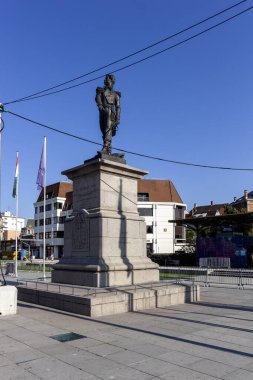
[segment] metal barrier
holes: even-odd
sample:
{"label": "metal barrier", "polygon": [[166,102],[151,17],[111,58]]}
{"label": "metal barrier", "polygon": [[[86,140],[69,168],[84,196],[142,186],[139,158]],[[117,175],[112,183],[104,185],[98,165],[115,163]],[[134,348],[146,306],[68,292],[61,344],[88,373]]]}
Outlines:
{"label": "metal barrier", "polygon": [[221,268],[185,267],[160,267],[160,279],[162,280],[166,279],[167,280],[174,281],[177,283],[188,281],[194,283],[201,283],[205,286],[217,285],[230,286],[235,286],[240,289],[244,289],[244,287],[253,287],[253,269],[232,268],[226,269]]}
{"label": "metal barrier", "polygon": [[130,287],[118,286],[119,287],[92,288],[84,286],[54,283],[42,281],[34,280],[16,279],[17,286],[33,289],[51,292],[60,294],[71,295],[79,297],[103,295],[107,296],[113,293],[128,293],[132,291],[142,290],[147,289],[156,290],[159,288],[164,288],[171,284],[171,281],[153,282],[154,283],[142,284],[134,285]]}
{"label": "metal barrier", "polygon": [[199,260],[199,266],[202,267],[221,268],[230,268],[231,266],[230,258],[226,257],[200,257]]}
{"label": "metal barrier", "polygon": [[185,283],[200,284],[206,287],[211,286],[233,286],[241,289],[253,287],[253,269],[247,269],[235,268],[231,269],[192,267],[160,267],[160,283],[152,283],[140,285],[134,285],[126,290],[122,287],[98,288],[93,288],[82,286],[63,284],[51,283],[51,278],[48,278],[48,282],[36,280],[29,280],[25,279],[17,280],[17,285],[29,288],[71,295],[80,296],[80,297],[101,294],[107,295],[111,293],[128,291],[145,288],[154,289],[165,286],[172,283],[181,284]]}

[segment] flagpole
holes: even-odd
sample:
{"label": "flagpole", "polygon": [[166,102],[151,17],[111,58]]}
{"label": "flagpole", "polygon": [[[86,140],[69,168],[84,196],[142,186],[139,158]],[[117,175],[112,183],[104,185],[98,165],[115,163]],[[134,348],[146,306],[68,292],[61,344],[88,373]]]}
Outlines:
{"label": "flagpole", "polygon": [[[17,176],[16,191],[16,223],[15,240],[15,249],[16,253],[15,262],[15,276],[18,277],[18,235],[17,230],[18,220],[18,208],[19,202],[18,204],[19,186],[19,175]],[[16,155],[16,163],[17,161],[19,166],[19,153],[17,150]]]}
{"label": "flagpole", "polygon": [[43,206],[44,212],[44,220],[43,227],[44,225],[43,232],[43,277],[44,281],[46,279],[45,268],[46,248],[46,242],[45,233],[45,229],[46,223],[45,225],[46,213],[46,138],[44,135],[44,176],[43,180],[44,196],[44,208]]}
{"label": "flagpole", "polygon": [[[1,202],[2,194],[2,137],[3,123],[2,119],[1,104],[0,105],[0,212],[2,212]],[[1,240],[1,236],[0,237]],[[0,234],[1,235],[1,232]]]}

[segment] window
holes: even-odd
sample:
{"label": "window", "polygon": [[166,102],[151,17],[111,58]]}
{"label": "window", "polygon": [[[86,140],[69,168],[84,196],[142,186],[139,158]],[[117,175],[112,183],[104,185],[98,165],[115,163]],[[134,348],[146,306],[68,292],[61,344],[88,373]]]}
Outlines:
{"label": "window", "polygon": [[35,207],[35,214],[39,213],[38,212],[38,207]]}
{"label": "window", "polygon": [[149,193],[138,193],[138,199],[137,197],[138,201],[149,201]]}
{"label": "window", "polygon": [[44,220],[42,219],[39,220],[39,225],[42,226],[44,225]]}
{"label": "window", "polygon": [[39,233],[39,239],[43,239],[43,233]]}
{"label": "window", "polygon": [[67,200],[64,204],[63,209],[63,211],[71,210],[72,208],[72,203],[67,203]]}
{"label": "window", "polygon": [[45,234],[45,238],[48,239],[52,238],[51,237],[51,232],[46,232]]}
{"label": "window", "polygon": [[55,239],[56,238],[63,238],[64,236],[64,231],[54,231],[53,235]]}
{"label": "window", "polygon": [[46,218],[45,220],[45,224],[48,225],[52,224],[51,223],[51,220],[53,219],[50,218]]}
{"label": "window", "polygon": [[40,212],[44,212],[44,206],[40,206],[39,209]]}
{"label": "window", "polygon": [[37,227],[38,221],[36,219],[35,221],[34,224],[35,222],[35,227]]}
{"label": "window", "polygon": [[153,208],[138,208],[138,213],[139,211],[140,216],[153,216]]}
{"label": "window", "polygon": [[61,216],[63,217],[59,217],[59,222],[60,224],[64,224],[66,217],[67,216]]}
{"label": "window", "polygon": [[45,209],[46,211],[50,211],[52,209],[52,205],[51,204],[47,204]]}
{"label": "window", "polygon": [[151,224],[150,226],[146,226],[146,233],[148,234],[152,234],[153,232],[153,227]]}
{"label": "window", "polygon": [[34,235],[35,240],[36,239],[37,239],[38,234],[36,232]]}
{"label": "window", "polygon": [[55,210],[60,209],[62,209],[63,205],[63,203],[59,202],[55,202],[54,204],[54,208]]}
{"label": "window", "polygon": [[183,211],[184,211],[182,206],[176,206],[175,211],[175,219],[182,219],[183,217]]}
{"label": "window", "polygon": [[54,217],[54,224],[57,224],[59,221],[59,217]]}
{"label": "window", "polygon": [[178,239],[183,239],[184,235],[183,237],[183,227],[181,226],[175,226],[175,238]]}
{"label": "window", "polygon": [[52,246],[47,246],[46,249],[46,257],[49,258],[53,255],[54,255],[54,247]]}
{"label": "window", "polygon": [[53,195],[53,192],[48,192],[46,195],[46,199],[51,199]]}

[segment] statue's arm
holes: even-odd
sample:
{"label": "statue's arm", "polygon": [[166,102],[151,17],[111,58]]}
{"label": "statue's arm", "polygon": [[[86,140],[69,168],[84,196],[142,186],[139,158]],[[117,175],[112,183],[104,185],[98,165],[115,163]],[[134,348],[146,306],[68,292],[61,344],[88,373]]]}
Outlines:
{"label": "statue's arm", "polygon": [[120,105],[120,101],[121,93],[117,91],[116,94],[115,102],[116,116],[116,121],[118,125],[120,122],[120,114],[121,110]]}
{"label": "statue's arm", "polygon": [[96,95],[95,100],[100,111],[104,110],[103,109],[102,94],[103,88],[97,87],[96,91]]}

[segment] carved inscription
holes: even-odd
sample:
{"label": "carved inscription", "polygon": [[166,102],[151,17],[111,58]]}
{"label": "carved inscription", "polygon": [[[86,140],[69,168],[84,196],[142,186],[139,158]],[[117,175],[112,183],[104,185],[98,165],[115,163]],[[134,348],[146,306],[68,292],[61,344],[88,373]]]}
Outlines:
{"label": "carved inscription", "polygon": [[75,250],[89,251],[89,219],[84,217],[82,214],[78,214],[75,218],[73,222],[72,236],[72,240],[73,248]]}

